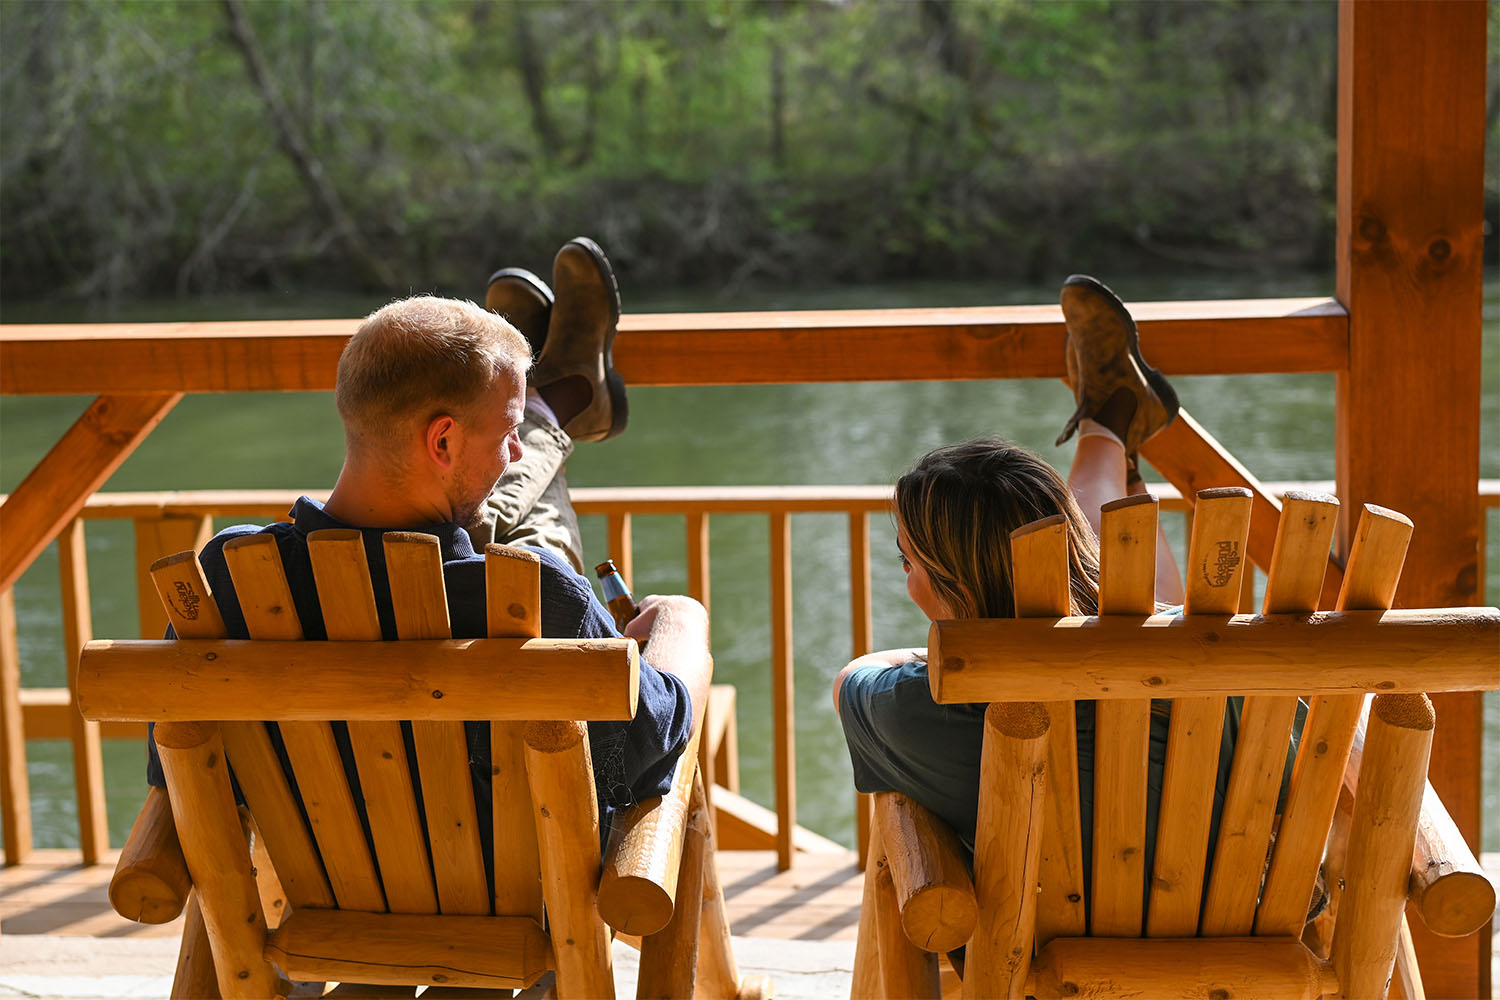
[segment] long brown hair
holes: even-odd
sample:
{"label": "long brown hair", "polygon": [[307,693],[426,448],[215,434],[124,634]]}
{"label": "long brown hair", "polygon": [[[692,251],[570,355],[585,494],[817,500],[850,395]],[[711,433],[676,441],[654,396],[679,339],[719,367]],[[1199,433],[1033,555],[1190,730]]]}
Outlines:
{"label": "long brown hair", "polygon": [[1074,614],[1097,614],[1099,567],[1097,540],[1069,487],[1054,469],[1033,452],[998,437],[985,437],[932,450],[896,482],[894,514],[906,538],[910,556],[920,561],[931,581],[933,591],[957,617],[1011,617],[1015,614],[1014,581],[1010,543],[1010,532],[1036,520],[1058,514],[1066,517],[1069,542],[1070,586]]}

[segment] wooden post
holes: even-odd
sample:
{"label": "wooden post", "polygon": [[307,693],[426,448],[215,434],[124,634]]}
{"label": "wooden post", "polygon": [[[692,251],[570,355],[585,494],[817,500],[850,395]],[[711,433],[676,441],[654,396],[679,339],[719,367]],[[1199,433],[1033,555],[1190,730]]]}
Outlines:
{"label": "wooden post", "polygon": [[20,700],[20,670],[13,588],[0,588],[0,724],[0,794],[0,833],[4,839],[6,865],[16,865],[24,861],[32,849],[29,783],[26,766],[24,725]]}
{"label": "wooden post", "polygon": [[174,919],[182,912],[191,888],[191,881],[180,846],[166,790],[152,787],[122,851],[108,890],[111,904],[117,913],[135,921],[152,924],[166,923]]}
{"label": "wooden post", "polygon": [[869,862],[866,866],[862,886],[862,897],[851,981],[850,1000],[869,1000],[883,996],[876,911],[875,864],[883,862],[885,852],[879,825],[871,823]]}
{"label": "wooden post", "polygon": [[776,776],[777,860],[779,870],[789,870],[793,863],[796,822],[795,737],[794,704],[792,566],[790,516],[785,510],[771,513],[771,540],[772,689],[774,742],[773,753]]}
{"label": "wooden post", "polygon": [[[1336,293],[1349,312],[1349,368],[1336,379],[1337,489],[1347,512],[1371,501],[1404,511],[1416,526],[1396,605],[1414,607],[1472,605],[1477,591],[1479,428],[1487,4],[1459,2],[1344,2],[1340,4]],[[1431,781],[1475,850],[1479,850],[1483,725],[1480,693],[1434,696],[1438,724],[1433,743]],[[1411,927],[1428,992],[1436,996],[1489,995],[1490,937],[1487,932],[1459,941],[1439,940],[1416,922]],[[1350,518],[1339,533],[1346,552],[1354,526]]]}
{"label": "wooden post", "polygon": [[[873,645],[873,628],[869,526],[867,513],[862,511],[849,511],[849,522],[851,610],[851,660],[870,652]],[[857,863],[860,870],[864,870],[868,859],[870,833],[871,803],[869,794],[855,792],[856,843]]]}
{"label": "wooden post", "polygon": [[186,917],[170,996],[172,1000],[220,1000],[220,993],[207,929],[196,893],[191,893],[186,904]]}
{"label": "wooden post", "polygon": [[[84,719],[78,710],[75,691],[70,715],[73,767],[79,816],[80,841],[84,865],[96,865],[109,850],[103,768],[99,724]],[[78,518],[61,531],[59,539],[59,554],[65,660],[70,666],[70,682],[84,645],[93,637],[83,522]]]}
{"label": "wooden post", "polygon": [[[667,1000],[694,995],[703,906],[701,902],[709,837],[709,821],[702,776],[694,778],[689,806],[691,811],[685,824],[675,883],[676,902],[666,926],[642,939],[637,994],[638,1000]],[[694,773],[693,757],[684,754],[678,770]]]}

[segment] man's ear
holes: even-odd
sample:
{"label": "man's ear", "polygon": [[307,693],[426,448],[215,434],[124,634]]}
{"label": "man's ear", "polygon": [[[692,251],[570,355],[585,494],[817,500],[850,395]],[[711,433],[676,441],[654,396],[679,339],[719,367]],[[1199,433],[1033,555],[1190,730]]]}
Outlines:
{"label": "man's ear", "polygon": [[456,422],[450,415],[440,414],[432,419],[427,426],[424,441],[426,458],[445,472],[452,468],[461,433]]}

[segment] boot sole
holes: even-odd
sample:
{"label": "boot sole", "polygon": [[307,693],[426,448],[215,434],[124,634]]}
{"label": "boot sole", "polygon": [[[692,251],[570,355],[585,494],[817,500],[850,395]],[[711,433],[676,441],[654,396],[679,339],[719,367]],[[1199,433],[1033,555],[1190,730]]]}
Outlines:
{"label": "boot sole", "polygon": [[[491,288],[498,282],[505,279],[515,280],[526,286],[545,303],[544,314],[550,315],[550,311],[556,302],[552,291],[538,275],[526,269],[517,267],[507,267],[495,271],[486,282],[486,308],[490,309],[488,302]],[[534,342],[530,336],[526,337],[532,348],[534,357],[539,356],[546,339],[547,324],[542,322],[540,335]]]}

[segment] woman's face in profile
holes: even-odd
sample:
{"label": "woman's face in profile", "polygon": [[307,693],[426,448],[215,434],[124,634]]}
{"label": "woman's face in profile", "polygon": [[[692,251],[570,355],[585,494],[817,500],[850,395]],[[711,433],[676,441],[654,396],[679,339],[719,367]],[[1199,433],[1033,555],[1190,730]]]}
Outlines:
{"label": "woman's face in profile", "polygon": [[927,571],[923,565],[912,557],[911,550],[904,529],[898,523],[897,532],[897,543],[906,577],[906,583],[909,596],[918,607],[931,621],[953,618],[952,614],[941,599],[934,593]]}

